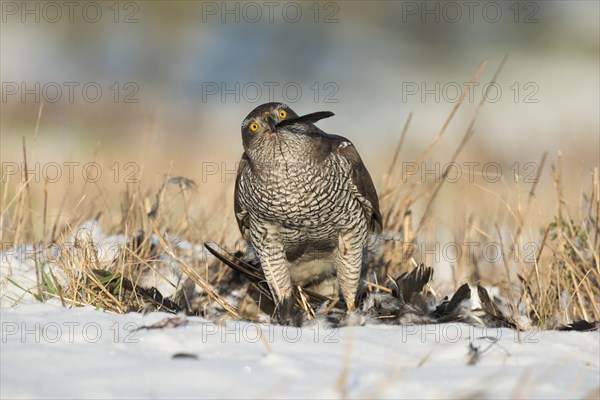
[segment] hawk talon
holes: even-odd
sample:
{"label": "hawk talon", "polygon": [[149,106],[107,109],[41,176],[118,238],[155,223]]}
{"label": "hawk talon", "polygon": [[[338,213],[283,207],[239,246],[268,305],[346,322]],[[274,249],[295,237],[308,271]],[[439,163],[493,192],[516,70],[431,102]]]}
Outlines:
{"label": "hawk talon", "polygon": [[277,320],[280,325],[293,326],[298,327],[302,325],[302,311],[296,307],[296,295],[292,295],[287,297],[278,305],[276,310]]}

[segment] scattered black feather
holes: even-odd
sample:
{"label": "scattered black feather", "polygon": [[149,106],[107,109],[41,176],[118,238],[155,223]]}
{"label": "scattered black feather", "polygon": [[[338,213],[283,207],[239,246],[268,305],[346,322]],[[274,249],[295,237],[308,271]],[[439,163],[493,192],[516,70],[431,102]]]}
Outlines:
{"label": "scattered black feather", "polygon": [[195,354],[189,353],[188,353],[176,353],[172,355],[172,359],[194,359],[196,360],[200,358]]}
{"label": "scattered black feather", "polygon": [[137,286],[135,288],[136,293],[146,300],[151,302],[156,305],[159,311],[166,311],[172,313],[177,313],[183,310],[183,308],[177,304],[167,298],[164,298],[160,292],[155,287],[145,288]]}
{"label": "scattered black feather", "polygon": [[504,327],[513,329],[517,329],[517,325],[511,320],[506,316],[504,315],[497,305],[493,302],[488,293],[486,289],[478,285],[477,287],[479,299],[482,306],[482,310],[484,313],[483,321],[484,320],[486,326],[491,327],[498,327],[496,328]]}
{"label": "scattered black feather", "polygon": [[446,322],[450,320],[454,320],[457,316],[457,314],[461,311],[459,307],[462,302],[471,298],[471,290],[468,284],[462,284],[456,292],[449,301],[445,298],[435,309],[431,314],[432,317],[437,319],[440,322]]}
{"label": "scattered black feather", "polygon": [[585,320],[579,320],[561,327],[557,330],[562,331],[578,331],[582,332],[589,331],[595,331],[599,329],[600,325],[600,321],[589,322]]}
{"label": "scattered black feather", "polygon": [[395,287],[392,294],[403,299],[407,303],[413,302],[413,296],[420,294],[423,290],[426,284],[431,280],[433,273],[433,269],[425,266],[421,264],[410,272],[405,272],[395,279],[396,286]]}
{"label": "scattered black feather", "polygon": [[475,365],[479,360],[480,356],[479,347],[475,346],[472,342],[470,342],[467,356],[467,360],[466,364],[469,365]]}

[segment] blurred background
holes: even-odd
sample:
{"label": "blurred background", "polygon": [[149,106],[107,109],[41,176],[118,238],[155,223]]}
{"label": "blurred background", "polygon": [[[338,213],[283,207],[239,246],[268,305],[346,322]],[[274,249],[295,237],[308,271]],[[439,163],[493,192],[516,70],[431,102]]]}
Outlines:
{"label": "blurred background", "polygon": [[2,83],[1,123],[2,195],[11,200],[22,181],[23,141],[26,145],[35,208],[46,189],[49,215],[56,214],[66,195],[63,213],[76,212],[87,204],[118,209],[119,193],[138,181],[144,190],[156,190],[167,173],[184,176],[197,182],[196,207],[220,224],[225,217],[234,226],[230,209],[236,164],[242,152],[239,124],[254,107],[269,101],[284,101],[300,114],[323,110],[334,111],[335,117],[319,122],[320,128],[353,140],[380,189],[409,112],[414,113],[395,174],[414,162],[438,133],[467,83],[482,61],[488,62],[439,144],[411,177],[432,186],[461,141],[478,104],[505,54],[509,57],[477,121],[475,134],[457,160],[463,178],[444,186],[434,208],[440,227],[453,225],[466,215],[498,209],[498,200],[509,201],[515,196],[514,175],[521,175],[521,193],[529,191],[544,151],[549,155],[536,193],[541,211],[552,215],[557,204],[549,169],[562,151],[566,201],[576,202],[582,186],[589,185],[590,169],[599,165],[599,3],[595,1],[485,2],[390,1],[310,2],[192,2],[188,1],[88,2],[3,2],[2,7],[0,76]]}

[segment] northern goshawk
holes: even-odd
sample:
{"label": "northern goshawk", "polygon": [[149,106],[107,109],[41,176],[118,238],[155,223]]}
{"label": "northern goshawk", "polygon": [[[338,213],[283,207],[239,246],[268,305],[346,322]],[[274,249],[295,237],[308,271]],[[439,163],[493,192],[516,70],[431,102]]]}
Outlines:
{"label": "northern goshawk", "polygon": [[256,108],[243,120],[241,128],[244,151],[238,168],[235,189],[235,214],[241,233],[257,256],[278,309],[280,320],[288,318],[294,298],[294,287],[318,283],[336,276],[338,285],[349,311],[354,310],[364,258],[375,234],[381,232],[382,224],[377,194],[371,178],[354,145],[344,137],[325,133],[314,125],[318,120],[332,116],[332,112],[317,112],[300,117],[285,104],[267,103]]}

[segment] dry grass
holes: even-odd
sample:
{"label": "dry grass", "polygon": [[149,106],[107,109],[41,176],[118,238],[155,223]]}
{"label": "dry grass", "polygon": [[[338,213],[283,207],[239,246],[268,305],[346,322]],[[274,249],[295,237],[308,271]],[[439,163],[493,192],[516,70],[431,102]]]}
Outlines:
{"label": "dry grass", "polygon": [[[20,243],[36,243],[41,250],[50,244],[61,249],[53,263],[46,262],[40,249],[34,257],[37,281],[30,293],[40,299],[59,298],[64,305],[91,305],[118,313],[144,309],[151,302],[156,308],[162,305],[136,290],[143,275],[162,273],[160,266],[167,258],[181,270],[181,279],[170,283],[176,291],[173,301],[202,315],[215,306],[222,308],[231,316],[236,317],[237,312],[220,293],[220,283],[229,271],[219,263],[200,258],[194,251],[182,255],[172,242],[176,237],[196,244],[210,240],[225,244],[236,232],[231,201],[215,203],[212,209],[199,210],[195,205],[194,183],[183,178],[166,177],[160,186],[154,191],[140,183],[126,185],[119,196],[94,187],[97,198],[92,207],[82,207],[91,192],[85,184],[76,200],[64,198],[58,210],[48,210],[47,201],[52,185],[44,183],[41,197],[32,195],[30,178],[26,174],[17,182],[3,175],[4,188],[0,194],[0,215],[1,239],[5,252]],[[470,183],[484,194],[499,199],[500,207],[494,215],[478,215],[476,210],[464,218],[465,224],[453,228],[453,241],[466,250],[466,243],[498,243],[502,252],[500,261],[491,264],[481,253],[451,262],[453,289],[466,282],[497,287],[515,321],[524,315],[536,326],[547,328],[578,319],[600,320],[600,180],[597,168],[585,176],[579,193],[565,193],[561,153],[557,155],[549,171],[545,167],[548,157],[540,152],[540,162],[535,183],[527,188],[518,178],[513,184],[502,179],[506,193]],[[402,159],[402,147],[410,132],[411,113],[407,119],[380,191],[381,208],[384,219],[384,233],[401,239],[384,241],[382,250],[373,263],[370,290],[385,290],[388,278],[411,269],[415,263],[428,261],[409,244],[431,246],[436,240],[437,221],[433,209],[445,179],[432,185],[398,172],[398,160]],[[115,256],[106,261],[90,238],[73,237],[73,229],[89,218],[99,221],[108,232],[134,238],[128,245],[119,247]],[[555,188],[555,212],[552,220],[544,220],[536,196],[538,182],[550,179]],[[461,106],[467,91],[453,109],[436,137],[418,158],[418,163],[427,161],[432,149],[437,146]],[[476,131],[476,121],[482,106],[480,102],[460,143],[448,161],[456,160]],[[201,289],[201,301],[193,304],[188,294],[195,284]],[[26,166],[28,160],[27,145],[23,139],[22,157]],[[485,67],[482,63],[470,79],[474,82]],[[64,215],[64,209],[75,210],[74,217]],[[534,249],[530,257],[524,257],[523,250]],[[107,205],[117,199],[118,209]],[[40,107],[35,135],[42,115]],[[424,210],[417,218],[414,209]]]}

